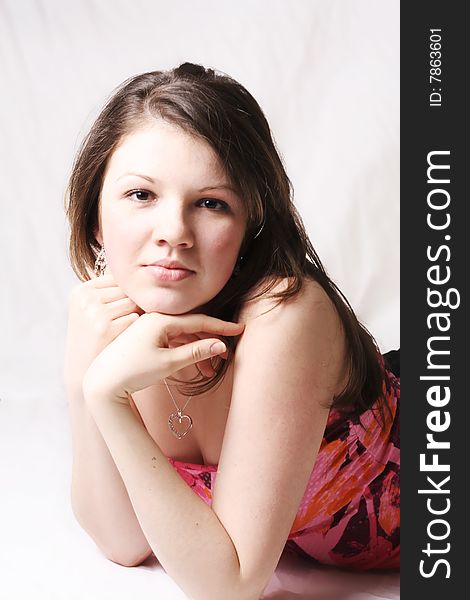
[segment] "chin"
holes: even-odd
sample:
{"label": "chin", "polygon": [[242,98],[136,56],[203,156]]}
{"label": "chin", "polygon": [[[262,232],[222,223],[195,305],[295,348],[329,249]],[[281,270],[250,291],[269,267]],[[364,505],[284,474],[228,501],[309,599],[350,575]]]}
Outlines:
{"label": "chin", "polygon": [[[188,313],[205,313],[204,309],[210,302],[221,290],[224,286],[226,282],[221,286],[216,284],[213,289],[208,289],[203,286],[192,286],[188,288],[168,287],[143,286],[137,285],[125,289],[126,294],[146,313],[156,312],[171,315],[180,315]],[[205,293],[201,293],[203,289]]]}
{"label": "chin", "polygon": [[133,301],[146,313],[156,312],[171,315],[180,315],[193,312],[198,312],[197,308],[203,304],[196,299],[194,302],[187,298],[176,297],[172,294],[173,297],[168,297],[171,295],[167,294],[160,298],[160,294],[154,294],[150,299],[148,294],[134,294]]}
{"label": "chin", "polygon": [[158,313],[170,315],[180,315],[188,313],[193,312],[193,306],[191,305],[180,304],[174,303],[170,304],[166,303],[148,302],[143,302],[137,305],[146,313],[158,312]]}

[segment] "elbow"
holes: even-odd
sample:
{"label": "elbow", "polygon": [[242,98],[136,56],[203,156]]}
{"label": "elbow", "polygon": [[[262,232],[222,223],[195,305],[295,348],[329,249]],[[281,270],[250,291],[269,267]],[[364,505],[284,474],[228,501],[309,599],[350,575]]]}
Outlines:
{"label": "elbow", "polygon": [[128,567],[136,567],[142,564],[152,553],[152,549],[146,550],[142,554],[137,554],[134,552],[127,552],[125,548],[122,548],[117,550],[112,548],[109,552],[102,550],[105,557],[109,560],[121,566]]}
{"label": "elbow", "polygon": [[[246,587],[242,589],[238,589],[236,593],[232,595],[227,593],[227,590],[221,595],[217,595],[217,600],[220,600],[220,598],[238,600],[259,600],[262,596],[265,586],[263,588],[259,588],[255,591],[251,588],[247,589]],[[213,600],[216,600],[215,595]],[[206,598],[203,600],[207,600]]]}
{"label": "elbow", "polygon": [[266,587],[267,583],[262,586],[255,586],[253,585],[246,587],[246,585],[243,589],[236,597],[239,600],[260,600]]}
{"label": "elbow", "polygon": [[265,578],[255,577],[247,577],[243,578],[240,573],[237,592],[232,595],[233,600],[260,600],[270,580],[270,577]]}
{"label": "elbow", "polygon": [[72,511],[76,520],[80,526],[89,536],[106,559],[121,566],[128,567],[135,567],[140,565],[152,554],[152,550],[144,536],[137,532],[132,531],[119,536],[116,535],[116,527],[108,526],[93,518],[93,511],[85,512],[81,506],[72,501]]}
{"label": "elbow", "polygon": [[[239,555],[237,554],[238,563],[235,577],[230,581],[226,581],[224,587],[219,593],[212,596],[213,600],[219,600],[222,598],[225,600],[260,600],[270,580],[272,574],[266,570],[262,573],[260,568],[253,568],[247,569],[240,565]],[[207,600],[207,595],[204,598],[199,600]]]}

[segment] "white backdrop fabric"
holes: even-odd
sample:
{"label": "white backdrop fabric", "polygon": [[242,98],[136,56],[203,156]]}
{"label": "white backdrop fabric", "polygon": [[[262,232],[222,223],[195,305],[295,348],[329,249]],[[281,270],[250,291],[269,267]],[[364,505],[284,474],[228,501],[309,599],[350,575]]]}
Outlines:
{"label": "white backdrop fabric", "polygon": [[[170,68],[188,60],[224,71],[242,83],[255,96],[265,112],[294,187],[295,199],[314,245],[329,274],[347,297],[359,318],[374,335],[382,352],[399,347],[399,0],[239,0],[235,2],[180,0],[174,3],[153,0],[0,0],[0,181],[1,217],[0,372],[0,571],[0,584],[8,588],[7,598],[115,599],[139,597],[181,598],[185,597],[157,564],[129,570],[106,561],[75,522],[68,504],[71,459],[67,407],[62,377],[68,294],[77,281],[68,262],[68,229],[63,208],[64,194],[75,151],[112,90],[126,78],[145,71]],[[325,598],[326,589],[335,598],[361,599],[398,597],[398,579],[387,575],[352,578],[333,591],[322,570],[311,570],[295,580],[291,577],[273,579],[271,598]]]}

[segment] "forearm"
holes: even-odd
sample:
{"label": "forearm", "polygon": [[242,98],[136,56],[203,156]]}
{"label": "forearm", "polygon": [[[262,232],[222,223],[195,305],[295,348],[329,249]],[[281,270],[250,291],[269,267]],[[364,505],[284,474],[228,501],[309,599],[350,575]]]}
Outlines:
{"label": "forearm", "polygon": [[214,511],[188,487],[175,471],[157,445],[133,413],[128,404],[109,401],[94,390],[86,393],[88,405],[124,481],[141,526],[152,549],[165,570],[188,596],[194,600],[230,599],[251,600],[258,598],[242,586],[238,556],[233,542]]}
{"label": "forearm", "polygon": [[84,401],[82,392],[69,387],[68,394],[73,446],[73,460],[71,498],[73,511],[78,521],[108,558],[117,562],[130,565],[149,554],[151,550],[139,524],[124,484],[106,445]]}

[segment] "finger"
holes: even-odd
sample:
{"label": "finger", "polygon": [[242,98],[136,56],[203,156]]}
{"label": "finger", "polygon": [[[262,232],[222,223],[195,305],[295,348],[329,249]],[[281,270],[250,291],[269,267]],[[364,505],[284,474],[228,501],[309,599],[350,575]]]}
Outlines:
{"label": "finger", "polygon": [[175,347],[186,344],[196,341],[198,341],[199,338],[194,334],[188,335],[190,334],[186,335],[182,335],[177,337],[173,337],[173,335],[168,341],[168,347],[172,348]]}
{"label": "finger", "polygon": [[113,287],[101,288],[96,292],[99,296],[100,301],[105,304],[106,303],[113,302],[120,299],[129,297],[125,293],[120,287],[116,286],[111,286]]}
{"label": "finger", "polygon": [[[175,337],[176,336],[169,336],[169,341],[168,343],[169,347],[174,347],[180,345],[185,344],[202,339],[213,339],[215,335],[212,335],[200,332],[193,334],[186,334]],[[211,376],[215,373],[209,360],[207,371],[211,373],[203,373],[209,376]],[[226,359],[228,358],[228,350],[218,356],[221,358]]]}
{"label": "finger", "polygon": [[[199,332],[200,333],[196,334],[199,338],[200,339],[213,339],[215,335],[207,334]],[[228,357],[228,350],[219,355],[220,358],[227,359]],[[220,340],[223,341],[225,340]]]}
{"label": "finger", "polygon": [[97,289],[107,287],[117,286],[113,276],[109,273],[107,273],[99,277],[95,277],[84,283],[84,285],[88,285]]}
{"label": "finger", "polygon": [[[188,334],[176,337],[172,337],[169,341],[168,347],[172,348],[177,347],[181,345],[190,343],[194,341],[198,341],[200,339],[212,339],[215,337],[208,334],[203,334],[199,333],[197,334]],[[197,366],[201,373],[207,377],[211,377],[214,375],[215,371],[211,363],[210,359],[200,362]],[[226,359],[228,358],[228,350],[218,356],[221,358]]]}
{"label": "finger", "polygon": [[211,363],[210,359],[207,359],[196,363],[196,366],[202,375],[208,378],[214,377],[215,371]]}
{"label": "finger", "polygon": [[139,314],[135,312],[130,313],[117,318],[112,321],[112,329],[113,333],[117,335],[126,329],[139,318]]}
{"label": "finger", "polygon": [[[199,334],[200,339],[214,339],[214,335],[204,334]],[[218,355],[220,358],[227,359],[228,357],[228,350],[226,350],[226,351]],[[219,340],[221,341],[225,343],[224,340]]]}
{"label": "finger", "polygon": [[[168,366],[172,373],[178,370],[193,364],[198,364],[198,368],[203,360],[205,361],[226,351],[226,347],[224,343],[217,339],[209,339],[195,342],[172,349],[165,349],[165,353]],[[204,368],[208,366],[206,364]]]}
{"label": "finger", "polygon": [[111,319],[115,319],[127,314],[134,312],[138,312],[137,309],[137,305],[131,300],[127,297],[123,298],[114,302],[107,303],[105,306],[106,313]]}
{"label": "finger", "polygon": [[245,327],[244,323],[236,323],[225,321],[205,315],[199,314],[193,314],[189,315],[183,315],[179,317],[172,317],[164,324],[164,329],[167,335],[180,335],[186,333],[193,333],[202,332],[213,333],[228,336],[240,335]]}

